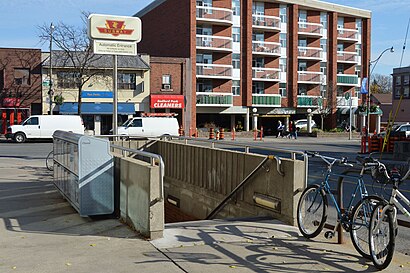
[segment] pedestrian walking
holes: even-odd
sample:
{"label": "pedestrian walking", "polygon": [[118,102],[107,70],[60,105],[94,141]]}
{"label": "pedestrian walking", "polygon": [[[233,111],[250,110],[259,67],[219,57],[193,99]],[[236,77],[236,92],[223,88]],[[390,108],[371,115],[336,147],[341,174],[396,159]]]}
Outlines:
{"label": "pedestrian walking", "polygon": [[296,124],[293,120],[291,125],[292,129],[292,134],[295,140],[296,138],[297,140],[297,131]]}
{"label": "pedestrian walking", "polygon": [[284,129],[284,126],[280,120],[278,122],[277,130],[277,134],[276,138],[281,137],[285,136],[284,135],[283,133]]}

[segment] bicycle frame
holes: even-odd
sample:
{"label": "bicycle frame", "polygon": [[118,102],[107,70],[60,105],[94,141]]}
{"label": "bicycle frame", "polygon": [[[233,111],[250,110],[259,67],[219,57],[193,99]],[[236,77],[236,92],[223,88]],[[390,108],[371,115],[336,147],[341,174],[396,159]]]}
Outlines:
{"label": "bicycle frame", "polygon": [[[398,197],[402,201],[410,208],[410,200],[405,197],[395,186],[392,191],[392,194],[390,198],[389,204],[383,207],[380,218],[382,220],[385,215],[387,210],[389,210],[393,209],[394,213],[393,215],[395,223],[397,220],[397,209],[399,209],[406,217],[410,218],[410,213],[399,201],[396,197]],[[376,227],[375,225],[375,230],[378,230],[380,226],[381,222],[382,221],[378,221]]]}

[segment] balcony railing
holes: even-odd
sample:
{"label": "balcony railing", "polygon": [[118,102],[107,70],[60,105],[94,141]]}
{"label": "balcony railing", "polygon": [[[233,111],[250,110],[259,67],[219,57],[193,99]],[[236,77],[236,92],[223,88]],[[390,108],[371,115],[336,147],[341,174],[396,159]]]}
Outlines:
{"label": "balcony railing", "polygon": [[225,24],[231,25],[233,23],[232,21],[233,11],[230,9],[221,8],[209,7],[201,6],[197,6],[196,9],[196,19],[198,20],[205,21],[210,23]]}
{"label": "balcony railing", "polygon": [[[346,98],[341,96],[337,96],[337,104],[336,104],[338,108],[343,107],[349,107],[350,105],[350,99],[346,99]],[[352,97],[352,107],[357,107],[358,105],[358,97]]]}
{"label": "balcony railing", "polygon": [[298,34],[310,35],[315,36],[323,36],[323,26],[322,24],[314,23],[302,22],[298,22]]}
{"label": "balcony railing", "polygon": [[312,96],[302,95],[298,95],[297,98],[297,106],[300,107],[321,107],[323,104],[323,98],[320,96]]}
{"label": "balcony railing", "polygon": [[197,49],[217,50],[218,51],[232,51],[232,38],[230,37],[215,36],[207,35],[196,35],[196,45]]}
{"label": "balcony railing", "polygon": [[322,60],[323,58],[323,50],[322,48],[308,47],[303,47],[299,46],[298,49],[298,58],[301,59],[311,59]]}
{"label": "balcony railing", "polygon": [[358,30],[354,29],[352,29],[338,28],[337,34],[337,38],[341,40],[347,40],[354,41],[358,41],[359,37],[359,33]]}
{"label": "balcony railing", "polygon": [[317,84],[319,84],[323,82],[323,73],[321,72],[316,72],[302,71],[298,71],[298,83]]}
{"label": "balcony railing", "polygon": [[357,75],[341,74],[337,74],[337,85],[355,86],[359,86],[359,79]]}
{"label": "balcony railing", "polygon": [[280,76],[280,69],[276,68],[266,68],[256,67],[252,67],[252,78],[253,80],[270,81],[279,81],[280,79],[279,74]]}
{"label": "balcony railing", "polygon": [[337,61],[339,62],[354,63],[358,63],[359,61],[358,54],[359,53],[355,52],[337,51]]}
{"label": "balcony railing", "polygon": [[196,92],[197,106],[205,106],[228,107],[233,105],[233,97],[232,93],[224,93],[204,92]]}
{"label": "balcony railing", "polygon": [[252,24],[253,28],[255,28],[267,30],[271,30],[280,31],[280,24],[281,22],[280,17],[273,16],[259,15],[253,14],[252,17],[253,22]]}
{"label": "balcony railing", "polygon": [[281,44],[279,43],[272,42],[256,41],[252,41],[252,52],[253,54],[264,55],[269,55],[280,56],[281,54]]}
{"label": "balcony railing", "polygon": [[232,73],[233,67],[232,65],[209,64],[207,64],[197,63],[196,66],[196,73],[197,77],[204,78],[223,78],[228,79],[232,77]]}
{"label": "balcony railing", "polygon": [[252,94],[252,105],[255,106],[263,106],[276,107],[280,107],[281,105],[281,95],[277,94]]}

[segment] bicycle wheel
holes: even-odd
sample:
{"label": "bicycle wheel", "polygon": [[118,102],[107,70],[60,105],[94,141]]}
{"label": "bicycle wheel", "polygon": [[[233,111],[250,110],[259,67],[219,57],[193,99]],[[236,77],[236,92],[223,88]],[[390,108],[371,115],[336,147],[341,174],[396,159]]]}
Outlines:
{"label": "bicycle wheel", "polygon": [[351,212],[350,227],[350,234],[351,240],[356,250],[365,258],[370,259],[369,244],[368,242],[369,238],[369,232],[370,220],[371,214],[374,208],[379,202],[383,202],[383,198],[376,196],[366,196],[361,200],[357,203]]}
{"label": "bicycle wheel", "polygon": [[[391,261],[393,257],[395,246],[395,240],[394,219],[392,210],[387,210],[384,216],[382,217],[381,213],[383,209],[386,206],[385,201],[376,205],[372,213],[370,221],[369,236],[369,248],[372,261],[376,268],[380,270],[387,268]],[[379,222],[379,226],[376,230],[376,228]]]}
{"label": "bicycle wheel", "polygon": [[328,204],[326,196],[323,190],[320,189],[319,185],[309,185],[303,192],[299,200],[297,210],[297,219],[298,227],[303,236],[307,238],[313,238],[317,236],[322,231],[327,218],[327,208]]}
{"label": "bicycle wheel", "polygon": [[53,155],[53,151],[52,151],[47,155],[46,162],[46,166],[48,170],[53,171],[53,162],[54,164],[53,160],[54,156]]}

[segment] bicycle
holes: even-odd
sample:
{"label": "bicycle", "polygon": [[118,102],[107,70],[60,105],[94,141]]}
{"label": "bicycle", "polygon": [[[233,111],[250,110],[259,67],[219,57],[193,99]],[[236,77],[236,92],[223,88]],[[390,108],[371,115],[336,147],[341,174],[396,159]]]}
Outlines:
{"label": "bicycle", "polygon": [[375,207],[370,218],[369,237],[369,249],[372,261],[376,268],[380,270],[385,269],[391,262],[393,257],[395,246],[395,238],[397,235],[398,230],[397,217],[397,208],[408,218],[410,218],[410,213],[399,201],[397,197],[410,208],[410,202],[399,190],[399,185],[410,176],[410,167],[404,176],[401,176],[397,169],[393,168],[389,174],[386,167],[383,163],[380,163],[378,170],[378,174],[386,179],[384,182],[385,184],[390,183],[393,185],[389,200],[384,200]]}
{"label": "bicycle", "polygon": [[54,156],[53,151],[50,151],[46,158],[46,166],[49,171],[53,171]]}
{"label": "bicycle", "polygon": [[[332,173],[332,167],[336,162],[344,166],[353,167],[353,165],[348,163],[346,158],[338,159],[326,156],[319,155],[319,153],[305,152],[308,156],[321,158],[327,165],[327,170],[324,180],[319,184],[313,184],[308,186],[303,192],[299,200],[297,210],[297,219],[298,227],[303,236],[307,238],[313,238],[319,235],[323,229],[327,219],[328,194],[336,209],[337,215],[337,223],[332,231],[327,231],[324,236],[329,239],[333,237],[339,225],[349,233],[353,244],[356,250],[364,257],[369,259],[370,257],[368,242],[368,231],[370,215],[374,206],[383,200],[381,197],[368,195],[363,178],[365,171],[375,167],[372,159],[360,159],[362,166],[359,176],[351,176],[343,174],[336,174]],[[342,211],[330,188],[329,180],[332,175],[341,178],[348,178],[356,180],[357,182],[346,210]],[[360,201],[353,207],[353,203],[358,192],[360,193]]]}

